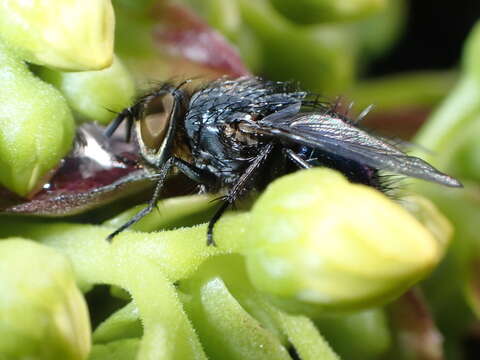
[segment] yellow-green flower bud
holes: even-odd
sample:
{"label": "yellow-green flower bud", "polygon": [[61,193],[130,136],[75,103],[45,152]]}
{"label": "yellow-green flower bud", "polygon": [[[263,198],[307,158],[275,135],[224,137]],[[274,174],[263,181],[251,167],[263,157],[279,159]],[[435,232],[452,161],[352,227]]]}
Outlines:
{"label": "yellow-green flower bud", "polygon": [[135,87],[133,79],[121,61],[116,57],[111,66],[105,69],[96,71],[70,72],[61,72],[44,68],[40,72],[40,76],[45,80],[51,83],[60,90],[67,100],[72,109],[75,110],[80,117],[95,121],[104,124],[108,123],[115,115],[114,111],[119,112],[130,105],[135,93]]}
{"label": "yellow-green flower bud", "polygon": [[34,76],[23,62],[15,58],[9,53],[4,45],[0,41],[0,107],[0,184],[21,195],[26,195],[36,188],[48,172],[57,165],[59,161],[70,149],[74,134],[74,124],[72,114],[63,96],[52,86]]}
{"label": "yellow-green flower bud", "polygon": [[113,7],[110,0],[69,0],[53,1],[31,0],[27,1],[9,0],[0,0],[0,37],[20,55],[23,59],[33,63],[74,71],[101,69],[109,66],[113,58],[114,21]]}
{"label": "yellow-green flower bud", "polygon": [[440,260],[445,245],[435,240],[431,233],[409,213],[383,194],[367,186],[350,183],[338,173],[328,169],[313,169],[296,173],[282,178],[270,185],[254,206],[247,253],[247,266],[252,281],[257,288],[285,300],[314,305],[316,309],[348,309],[361,308],[383,303],[404,291],[427,274]]}
{"label": "yellow-green flower bud", "polygon": [[55,250],[34,242],[17,238],[0,241],[0,359],[50,359],[81,360],[86,358],[90,349],[90,327],[86,304],[80,292],[76,286],[71,266],[68,259]]}

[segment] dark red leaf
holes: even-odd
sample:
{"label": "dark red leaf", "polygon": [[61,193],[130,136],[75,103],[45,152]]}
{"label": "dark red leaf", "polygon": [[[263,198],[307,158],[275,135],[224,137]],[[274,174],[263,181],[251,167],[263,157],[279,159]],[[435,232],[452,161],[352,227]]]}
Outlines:
{"label": "dark red leaf", "polygon": [[0,189],[0,209],[7,213],[15,213],[50,216],[62,216],[75,214],[101,205],[122,197],[147,186],[149,182],[143,181],[135,182],[116,187],[111,184],[135,173],[140,179],[146,171],[135,166],[136,152],[132,145],[128,144],[119,137],[107,138],[103,135],[103,129],[93,124],[86,124],[78,128],[74,148],[70,154],[64,158],[55,174],[43,188],[29,199],[23,199],[5,189]]}

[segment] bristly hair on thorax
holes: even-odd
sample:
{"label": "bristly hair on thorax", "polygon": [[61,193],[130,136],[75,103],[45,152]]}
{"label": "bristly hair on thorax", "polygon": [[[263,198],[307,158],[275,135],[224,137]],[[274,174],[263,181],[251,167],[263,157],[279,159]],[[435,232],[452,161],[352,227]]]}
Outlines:
{"label": "bristly hair on thorax", "polygon": [[[339,98],[332,100],[319,94],[301,90],[298,82],[290,81],[285,82],[264,80],[256,77],[247,77],[233,80],[225,78],[197,86],[193,92],[189,107],[189,116],[200,118],[203,115],[208,114],[206,122],[210,119],[217,120],[222,117],[230,117],[234,114],[247,113],[258,120],[274,113],[292,106],[300,106],[299,111],[305,113],[318,113],[328,117],[337,118],[349,124],[360,127],[360,122],[368,113],[372,107],[368,107],[354,120],[350,119],[351,104],[345,108]],[[376,188],[391,197],[395,197],[395,190],[404,177],[376,169],[363,167],[359,173],[350,160],[345,158],[303,147],[300,151],[313,166],[322,166],[332,168],[341,171],[350,181],[364,184]],[[393,144],[395,140],[385,139]],[[289,171],[295,171],[292,167]],[[200,136],[198,131],[196,137]]]}

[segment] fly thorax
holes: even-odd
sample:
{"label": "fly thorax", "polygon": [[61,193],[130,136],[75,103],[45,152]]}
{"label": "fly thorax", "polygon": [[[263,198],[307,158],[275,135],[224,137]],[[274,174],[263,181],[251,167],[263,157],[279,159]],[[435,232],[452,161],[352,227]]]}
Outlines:
{"label": "fly thorax", "polygon": [[255,147],[259,144],[258,137],[251,132],[249,127],[244,125],[242,122],[237,123],[228,123],[224,125],[223,130],[223,134],[228,141],[243,145],[249,147]]}

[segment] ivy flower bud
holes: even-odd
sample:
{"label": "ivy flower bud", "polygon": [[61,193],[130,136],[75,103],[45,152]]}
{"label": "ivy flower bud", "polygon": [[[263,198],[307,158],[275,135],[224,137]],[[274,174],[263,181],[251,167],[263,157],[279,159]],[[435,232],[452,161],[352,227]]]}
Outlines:
{"label": "ivy flower bud", "polygon": [[51,1],[32,0],[28,1],[6,0],[0,0],[0,37],[24,59],[32,63],[74,71],[101,69],[109,66],[113,58],[114,21],[113,7],[110,0],[73,0]]}
{"label": "ivy flower bud", "polygon": [[4,359],[52,359],[81,360],[86,358],[90,349],[90,327],[86,304],[80,292],[76,286],[71,266],[67,259],[55,250],[31,241],[20,239],[9,239],[0,241],[0,353]]}
{"label": "ivy flower bud", "polygon": [[35,190],[49,171],[54,168],[70,149],[74,134],[74,124],[72,115],[64,98],[55,88],[34,76],[23,62],[16,59],[0,41],[0,107],[0,184],[23,196],[28,194]]}
{"label": "ivy flower bud", "polygon": [[130,105],[135,93],[135,87],[133,79],[119,58],[114,58],[112,65],[105,69],[94,71],[70,72],[62,72],[45,68],[40,71],[40,76],[45,80],[49,82],[59,89],[66,98],[72,109],[82,118],[98,122],[104,124],[108,123],[115,115],[114,111],[119,112]]}
{"label": "ivy flower bud", "polygon": [[369,307],[383,303],[398,295],[427,274],[440,260],[445,244],[437,241],[428,230],[403,208],[379,192],[367,186],[349,183],[343,176],[329,169],[312,169],[286,176],[271,184],[256,203],[252,211],[252,221],[249,232],[249,245],[246,251],[247,266],[252,282],[257,288],[278,298],[298,304],[313,305],[315,309],[331,309],[346,310]]}

